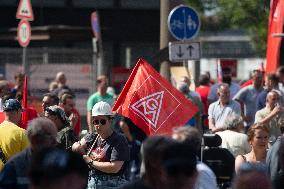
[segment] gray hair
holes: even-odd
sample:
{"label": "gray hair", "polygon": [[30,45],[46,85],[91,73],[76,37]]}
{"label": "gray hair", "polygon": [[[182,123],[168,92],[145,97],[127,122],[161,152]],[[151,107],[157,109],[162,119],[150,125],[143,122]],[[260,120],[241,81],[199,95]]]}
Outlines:
{"label": "gray hair", "polygon": [[30,141],[34,137],[40,137],[43,139],[47,137],[47,136],[51,136],[52,138],[56,140],[57,130],[56,126],[55,125],[52,121],[47,118],[39,117],[41,118],[36,118],[29,122],[28,127],[26,131],[28,137]]}
{"label": "gray hair", "polygon": [[63,72],[58,72],[56,75],[55,80],[58,81],[61,77],[65,77],[65,73]]}
{"label": "gray hair", "polygon": [[198,153],[201,147],[201,145],[202,137],[200,133],[196,128],[192,127],[182,126],[184,127],[177,127],[173,129],[173,134],[176,134],[180,136],[180,142],[182,142],[187,144],[192,147],[191,148],[195,150],[195,153]]}
{"label": "gray hair", "polygon": [[222,83],[218,85],[218,93],[220,91],[222,87],[227,87],[229,90],[230,88],[229,84],[225,83]]}
{"label": "gray hair", "polygon": [[233,130],[233,129],[237,129],[239,125],[243,122],[243,120],[241,116],[237,114],[233,114],[233,115],[227,117],[224,123],[224,129]]}

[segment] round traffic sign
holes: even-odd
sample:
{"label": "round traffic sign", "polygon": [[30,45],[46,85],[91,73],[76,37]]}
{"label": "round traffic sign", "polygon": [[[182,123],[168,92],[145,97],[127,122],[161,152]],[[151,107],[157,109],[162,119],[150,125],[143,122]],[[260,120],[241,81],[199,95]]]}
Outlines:
{"label": "round traffic sign", "polygon": [[200,20],[198,15],[196,11],[192,8],[187,6],[181,5],[176,7],[170,12],[170,13],[168,17],[168,28],[170,32],[176,39],[181,40],[188,40],[193,38],[198,34],[200,27]]}
{"label": "round traffic sign", "polygon": [[31,37],[31,27],[28,21],[23,19],[24,20],[21,20],[18,26],[17,33],[17,37],[19,44],[23,47],[27,47],[30,41]]}

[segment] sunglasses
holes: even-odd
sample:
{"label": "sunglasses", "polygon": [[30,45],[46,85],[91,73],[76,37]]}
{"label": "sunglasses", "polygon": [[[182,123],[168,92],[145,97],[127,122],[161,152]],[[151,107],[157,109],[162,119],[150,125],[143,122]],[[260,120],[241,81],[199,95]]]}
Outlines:
{"label": "sunglasses", "polygon": [[93,123],[96,125],[100,125],[98,124],[102,125],[105,125],[107,121],[106,119],[96,119],[92,121],[94,122]]}

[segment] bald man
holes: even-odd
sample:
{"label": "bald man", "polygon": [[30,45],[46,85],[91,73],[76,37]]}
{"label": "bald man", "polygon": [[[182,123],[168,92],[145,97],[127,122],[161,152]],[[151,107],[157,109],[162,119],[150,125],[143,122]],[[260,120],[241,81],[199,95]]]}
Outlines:
{"label": "bald man", "polygon": [[266,99],[266,107],[256,112],[255,118],[255,122],[258,123],[262,123],[266,125],[268,125],[269,128],[270,140],[269,139],[270,144],[273,144],[277,138],[277,137],[281,135],[280,127],[284,122],[284,113],[283,108],[280,104],[280,96],[278,91],[277,90],[273,90],[269,92],[268,93]]}
{"label": "bald man", "polygon": [[68,93],[69,93],[73,96],[75,96],[74,92],[70,89],[66,83],[67,83],[67,79],[64,72],[58,72],[56,75],[55,80],[58,86],[58,88],[57,88],[53,91],[54,95],[55,93],[58,97],[59,95],[60,94],[62,90],[68,91]]}

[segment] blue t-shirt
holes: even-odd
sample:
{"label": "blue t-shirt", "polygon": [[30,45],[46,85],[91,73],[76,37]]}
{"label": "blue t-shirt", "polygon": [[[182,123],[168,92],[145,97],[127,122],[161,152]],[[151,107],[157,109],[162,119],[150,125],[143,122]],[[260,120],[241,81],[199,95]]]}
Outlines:
{"label": "blue t-shirt", "polygon": [[258,96],[256,102],[256,109],[257,111],[263,109],[266,105],[266,99],[268,92],[267,88],[266,90],[265,88]]}
{"label": "blue t-shirt", "polygon": [[249,126],[253,124],[256,111],[256,100],[259,95],[263,90],[263,88],[262,88],[258,90],[252,85],[251,85],[241,89],[234,97],[233,99],[236,100],[241,101],[244,105],[244,115],[250,118],[250,119],[247,123],[246,121],[246,126]]}

